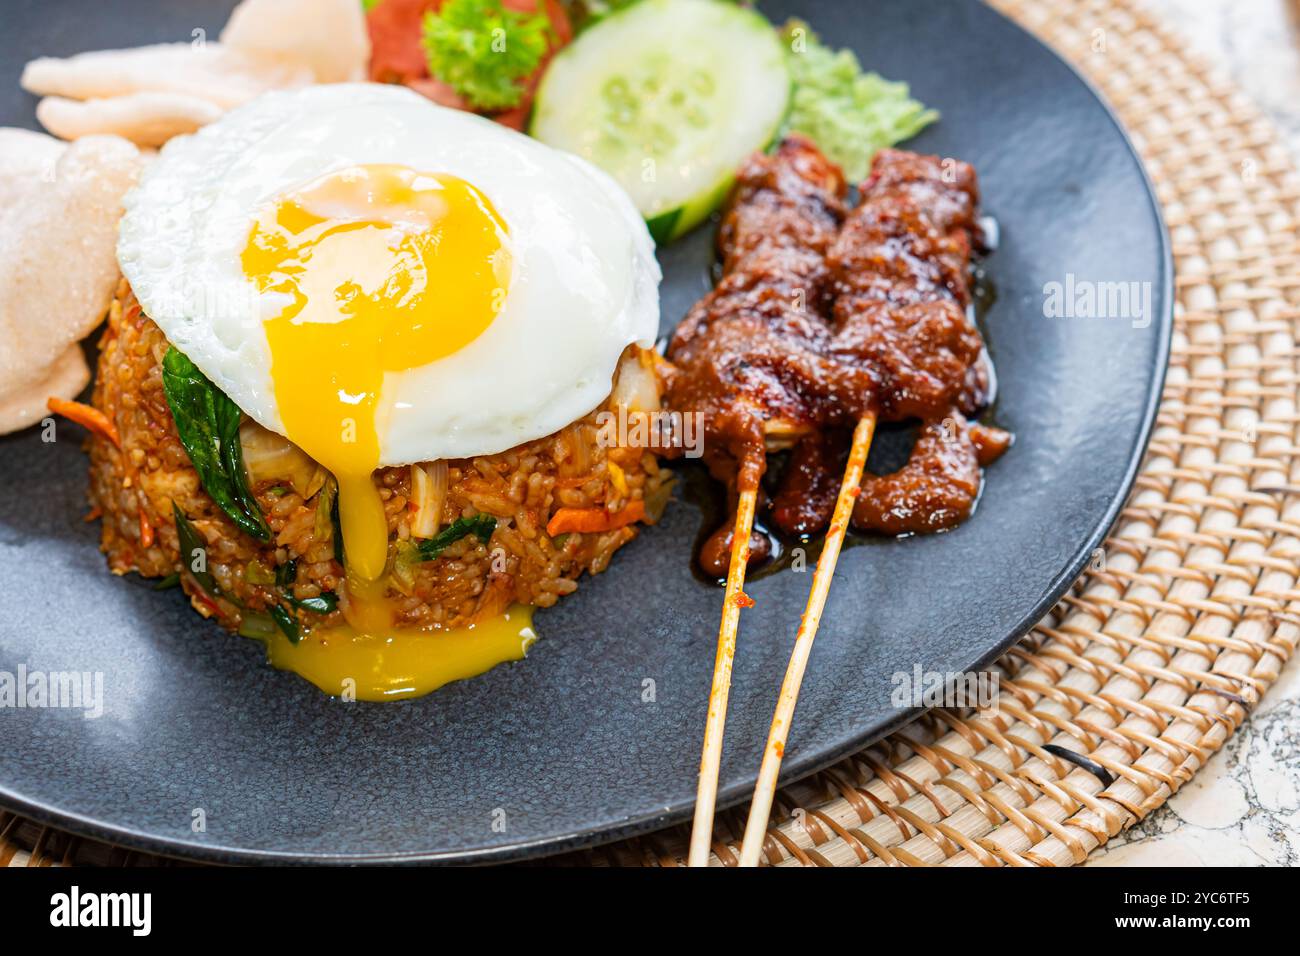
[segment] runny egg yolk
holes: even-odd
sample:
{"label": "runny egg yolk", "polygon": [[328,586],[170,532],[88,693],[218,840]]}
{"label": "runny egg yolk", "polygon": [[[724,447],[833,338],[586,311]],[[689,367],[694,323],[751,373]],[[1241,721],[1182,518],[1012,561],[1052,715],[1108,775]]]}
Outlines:
{"label": "runny egg yolk", "polygon": [[293,643],[278,628],[266,638],[269,661],[273,666],[299,674],[330,695],[354,694],[357,700],[384,701],[424,695],[450,682],[474,677],[500,664],[523,659],[538,637],[532,627],[532,607],[515,605],[503,613],[469,626],[435,633],[394,627],[381,635],[363,634],[348,625],[317,629]]}
{"label": "runny egg yolk", "polygon": [[379,592],[388,554],[388,527],[383,502],[371,478],[380,461],[384,376],[446,358],[478,338],[493,322],[508,292],[510,268],[506,225],[486,197],[470,183],[451,175],[424,173],[398,165],[358,165],[323,176],[267,205],[256,218],[240,261],[245,274],[260,291],[284,294],[284,308],[265,321],[275,398],[286,436],[329,470],[338,481],[338,504],[350,590],[355,597]]}

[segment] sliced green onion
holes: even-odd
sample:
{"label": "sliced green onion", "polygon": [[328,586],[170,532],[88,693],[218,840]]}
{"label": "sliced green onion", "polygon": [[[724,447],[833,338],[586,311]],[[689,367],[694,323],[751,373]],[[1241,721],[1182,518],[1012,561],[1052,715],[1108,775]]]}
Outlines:
{"label": "sliced green onion", "polygon": [[301,634],[296,621],[286,608],[281,605],[273,605],[270,609],[270,615],[278,627],[294,645],[301,640]]}

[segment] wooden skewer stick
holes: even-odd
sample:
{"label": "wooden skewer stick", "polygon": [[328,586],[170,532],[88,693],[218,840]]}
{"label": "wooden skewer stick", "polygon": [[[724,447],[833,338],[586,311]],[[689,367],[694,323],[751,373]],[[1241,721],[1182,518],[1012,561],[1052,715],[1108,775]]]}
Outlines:
{"label": "wooden skewer stick", "polygon": [[854,432],[848,461],[831,522],[815,572],[810,593],[781,690],[770,729],[742,843],[740,866],[757,866],[764,841],[772,803],[788,734],[803,678],[828,595],[835,568],[848,527],[875,429],[875,414],[868,413],[859,420]]}
{"label": "wooden skewer stick", "polygon": [[707,866],[710,851],[724,728],[728,702],[737,631],[757,499],[757,488],[739,492],[736,510],[728,574],[705,731],[693,825],[688,854],[688,865],[692,867]]}

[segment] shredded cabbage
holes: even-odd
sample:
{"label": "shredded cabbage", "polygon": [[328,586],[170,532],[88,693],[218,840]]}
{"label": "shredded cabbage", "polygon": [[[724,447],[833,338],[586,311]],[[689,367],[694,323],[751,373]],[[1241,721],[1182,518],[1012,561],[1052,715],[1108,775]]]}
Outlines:
{"label": "shredded cabbage", "polygon": [[793,83],[791,107],[781,134],[797,132],[811,138],[828,157],[841,166],[851,183],[866,178],[874,152],[914,136],[940,116],[911,97],[907,83],[887,81],[875,73],[864,73],[855,54],[849,50],[835,51],[823,45],[806,23],[791,19],[783,29]]}

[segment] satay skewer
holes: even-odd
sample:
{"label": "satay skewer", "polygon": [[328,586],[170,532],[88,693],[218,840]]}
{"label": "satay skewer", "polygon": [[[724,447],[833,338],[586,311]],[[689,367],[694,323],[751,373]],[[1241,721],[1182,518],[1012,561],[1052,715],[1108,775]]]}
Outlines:
{"label": "satay skewer", "polygon": [[860,418],[854,432],[848,460],[831,521],[814,575],[811,589],[773,717],[743,839],[740,858],[740,866],[756,866],[762,849],[784,751],[801,685],[862,479],[876,424],[876,415],[869,413]]}
{"label": "satay skewer", "polygon": [[758,490],[756,486],[739,490],[734,523],[729,566],[702,752],[693,825],[688,854],[688,865],[694,867],[708,866],[724,730],[740,612],[745,603],[743,591],[753,528]]}

